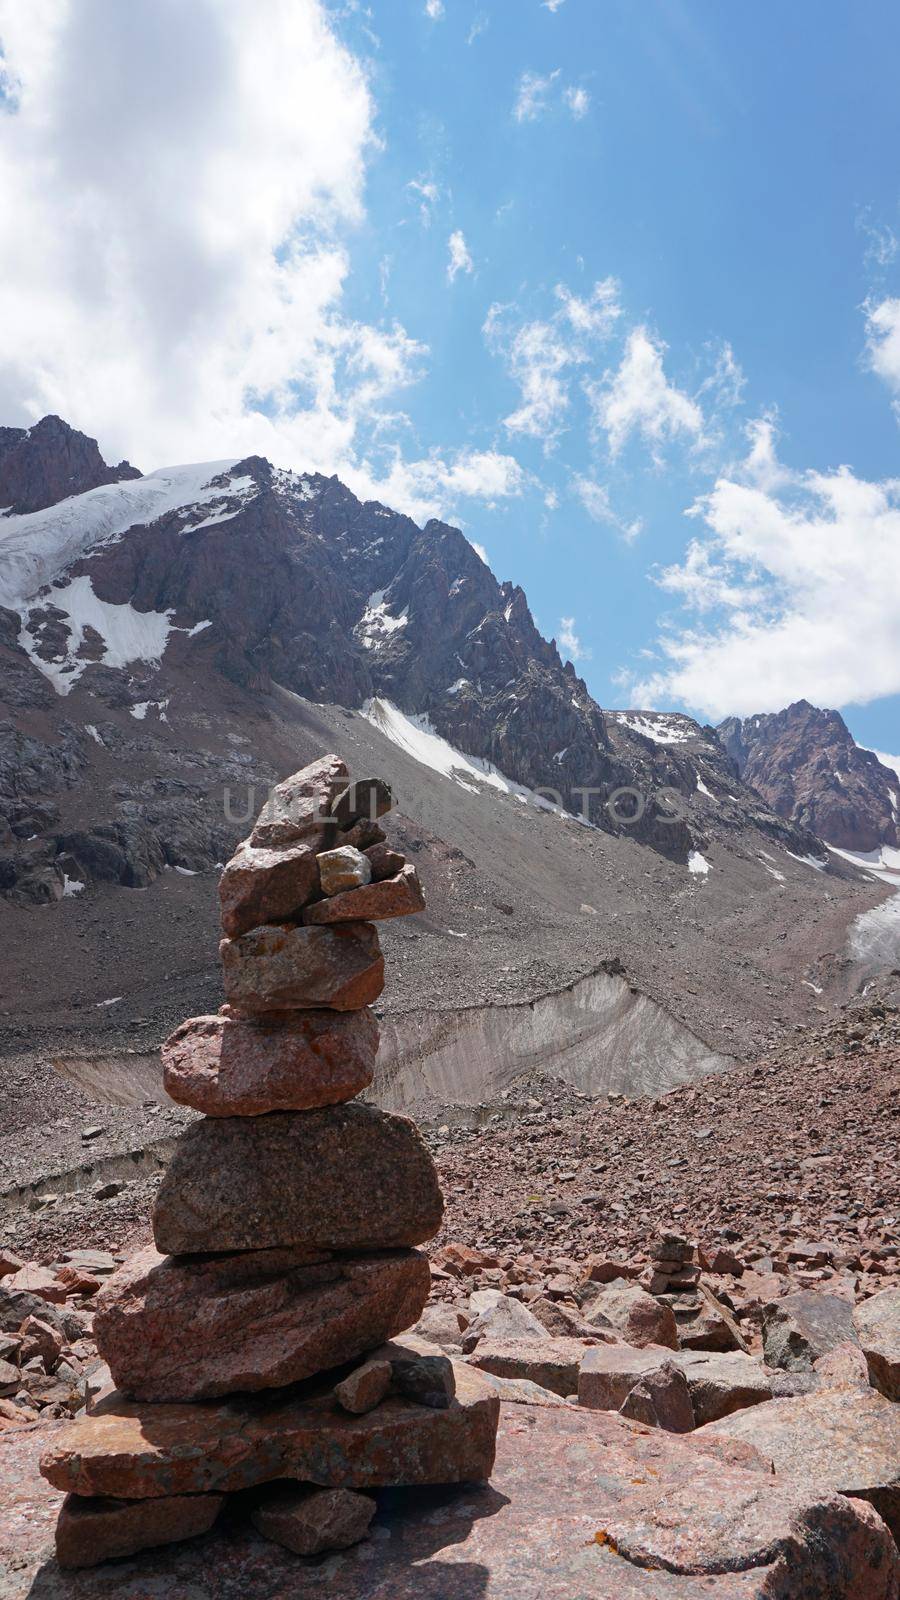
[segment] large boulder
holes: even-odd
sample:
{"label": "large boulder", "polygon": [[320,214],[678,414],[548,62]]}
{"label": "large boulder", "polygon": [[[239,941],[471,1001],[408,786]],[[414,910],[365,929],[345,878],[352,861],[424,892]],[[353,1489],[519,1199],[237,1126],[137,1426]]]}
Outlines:
{"label": "large boulder", "polygon": [[172,1099],[213,1117],[252,1116],[276,1110],[305,1110],[348,1101],[372,1083],[379,1039],[378,1026],[369,1008],[351,1012],[295,1011],[251,1019],[219,1015],[196,1017],[182,1023],[162,1046],[165,1090]]}
{"label": "large boulder", "polygon": [[121,1392],[145,1400],[191,1400],[287,1385],[356,1358],[361,1353],[409,1327],[421,1313],[430,1289],[428,1260],[414,1250],[309,1261],[301,1250],[281,1249],[244,1251],[236,1254],[183,1259],[161,1256],[150,1246],[131,1259],[108,1282],[97,1297],[93,1328],[97,1346]]}
{"label": "large boulder", "polygon": [[583,1351],[577,1383],[578,1400],[581,1406],[593,1410],[620,1411],[635,1385],[649,1375],[659,1373],[664,1364],[674,1356],[668,1347],[657,1345],[640,1347],[623,1343],[599,1345]]}
{"label": "large boulder", "polygon": [[900,1401],[900,1288],[891,1288],[882,1291],[857,1306],[853,1314],[854,1329],[865,1356],[871,1383],[890,1400]]}
{"label": "large boulder", "polygon": [[774,1465],[775,1472],[788,1479],[815,1483],[818,1489],[862,1498],[872,1504],[897,1537],[900,1533],[900,1410],[876,1391],[847,1388],[824,1390],[790,1399],[774,1399],[706,1425],[699,1434],[749,1443]]}
{"label": "large boulder", "polygon": [[700,1350],[682,1350],[671,1357],[687,1378],[697,1426],[720,1419],[746,1407],[762,1404],[772,1398],[771,1380],[759,1362],[743,1352],[711,1352]]}
{"label": "large boulder", "polygon": [[300,1395],[291,1391],[196,1405],[125,1402],[117,1395],[102,1403],[91,1416],[75,1420],[55,1437],[41,1460],[41,1472],[54,1487],[82,1495],[109,1495],[136,1498],[239,1490],[286,1477],[323,1487],[359,1489],[485,1481],[491,1476],[500,1403],[471,1369],[461,1362],[455,1369],[456,1395],[445,1409],[433,1409],[401,1397],[388,1397],[373,1411],[357,1417],[337,1408],[327,1385]]}
{"label": "large boulder", "polygon": [[219,944],[226,998],[239,1012],[253,1014],[283,1009],[324,1007],[340,1011],[359,1009],[377,1000],[384,986],[384,961],[375,929],[365,923],[347,923],[332,927],[301,927],[279,924],[257,927],[235,939],[225,939]]}
{"label": "large boulder", "polygon": [[855,1339],[852,1303],[841,1297],[808,1290],[802,1290],[785,1296],[765,1307],[763,1315],[762,1334],[766,1365],[791,1371],[811,1371],[816,1360],[844,1341]]}
{"label": "large boulder", "polygon": [[620,1409],[622,1415],[647,1426],[660,1428],[673,1433],[688,1433],[694,1428],[695,1419],[687,1381],[684,1374],[672,1359],[667,1359],[656,1369],[639,1378]]}
{"label": "large boulder", "polygon": [[585,1311],[585,1317],[588,1322],[598,1321],[600,1326],[612,1327],[619,1336],[628,1343],[640,1347],[652,1344],[674,1349],[679,1347],[677,1324],[671,1307],[655,1298],[636,1284],[628,1282],[610,1283],[595,1297]]}
{"label": "large boulder", "polygon": [[262,924],[281,922],[293,917],[319,892],[319,873],[317,853],[325,841],[325,827],[314,831],[309,840],[278,850],[255,846],[246,840],[241,842],[222,872],[219,883],[219,893],[222,929],[230,937],[237,937]]}
{"label": "large boulder", "polygon": [[152,1221],[156,1246],[165,1255],[266,1249],[290,1245],[310,1251],[384,1249],[423,1243],[438,1231],[444,1208],[434,1163],[414,1123],[358,1102],[314,1111],[204,1120],[194,1124],[181,1136],[156,1197]]}
{"label": "large boulder", "polygon": [[206,1533],[213,1525],[224,1503],[224,1496],[217,1494],[189,1494],[142,1500],[67,1496],[60,1510],[55,1533],[57,1560],[62,1568],[93,1567],[100,1562],[132,1555],[142,1550],[180,1541]]}

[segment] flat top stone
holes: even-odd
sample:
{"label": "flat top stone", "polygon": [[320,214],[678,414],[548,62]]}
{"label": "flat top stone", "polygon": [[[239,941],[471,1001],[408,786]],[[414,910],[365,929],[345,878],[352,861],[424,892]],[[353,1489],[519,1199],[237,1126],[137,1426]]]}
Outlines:
{"label": "flat top stone", "polygon": [[862,1493],[877,1487],[900,1487],[900,1409],[874,1390],[831,1389],[790,1398],[774,1399],[706,1425],[698,1432],[704,1435],[746,1441],[774,1462],[776,1471],[794,1476],[808,1475],[817,1484],[843,1493]]}
{"label": "flat top stone", "polygon": [[[301,1591],[312,1600],[773,1600],[812,1600],[895,1600],[900,1561],[883,1528],[865,1503],[830,1498],[811,1487],[800,1501],[762,1469],[762,1462],[727,1442],[653,1432],[607,1414],[520,1405],[502,1406],[496,1465],[488,1487],[381,1494],[370,1540],[332,1562],[298,1569],[297,1558],[260,1539],[246,1523],[228,1524],[197,1542],[146,1552],[137,1560],[62,1579],[50,1557],[53,1526],[61,1496],[36,1475],[41,1450],[62,1443],[68,1427],[57,1423],[0,1437],[0,1500],[7,1513],[4,1535],[9,1564],[3,1600],[147,1600],[148,1595],[215,1600],[291,1600]],[[661,1565],[674,1558],[681,1567],[702,1567],[702,1574],[672,1572]],[[665,1516],[668,1495],[674,1496],[672,1518]],[[684,1512],[687,1491],[696,1510]]]}

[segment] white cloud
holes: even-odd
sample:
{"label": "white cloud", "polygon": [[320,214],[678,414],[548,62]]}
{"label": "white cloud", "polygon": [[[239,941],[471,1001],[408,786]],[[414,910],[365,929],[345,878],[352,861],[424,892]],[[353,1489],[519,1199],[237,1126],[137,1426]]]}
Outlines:
{"label": "white cloud", "polygon": [[406,188],[419,198],[419,214],[423,227],[430,227],[434,208],[440,196],[440,189],[431,176],[423,175],[423,177],[408,181]]}
{"label": "white cloud", "polygon": [[511,329],[513,307],[492,304],[483,329],[489,348],[505,358],[510,374],[520,388],[522,404],[503,420],[508,432],[540,438],[549,446],[557,438],[569,407],[569,380],[572,369],[588,360],[590,341],[607,339],[620,315],[617,282],[611,278],[597,282],[588,298],[577,297],[562,283],[555,288],[556,309],[547,320],[533,320]]}
{"label": "white cloud", "polygon": [[869,365],[874,372],[885,381],[892,390],[900,392],[900,298],[889,297],[876,304],[870,304],[866,309],[866,328]]}
{"label": "white cloud", "polygon": [[345,470],[345,481],[361,498],[376,499],[420,522],[448,513],[461,499],[479,499],[491,504],[498,500],[520,496],[531,479],[514,457],[492,450],[479,451],[461,451],[450,457],[435,451],[420,460],[406,461],[396,451],[386,474],[368,462]]}
{"label": "white cloud", "polygon": [[564,99],[574,118],[579,121],[587,114],[590,104],[590,95],[583,87],[567,86],[564,91]]}
{"label": "white cloud", "polygon": [[440,20],[444,15],[444,7],[443,0],[426,0],[425,7],[425,14],[432,20]]}
{"label": "white cloud", "polygon": [[466,37],[466,45],[471,46],[479,36],[486,32],[489,26],[489,17],[483,14],[479,14],[474,20]]}
{"label": "white cloud", "polygon": [[559,625],[558,645],[562,653],[574,661],[591,658],[591,650],[583,646],[580,639],[575,631],[575,617],[561,617]]}
{"label": "white cloud", "polygon": [[472,547],[486,566],[490,567],[490,563],[487,552],[484,546],[474,540],[468,540]]}
{"label": "white cloud", "polygon": [[617,514],[612,508],[608,487],[585,475],[578,475],[573,480],[572,487],[591,519],[599,523],[609,526],[619,533],[626,543],[633,543],[642,532],[642,521],[638,518],[628,521]]}
{"label": "white cloud", "polygon": [[460,271],[470,276],[474,271],[474,263],[461,230],[455,230],[450,235],[448,242],[449,257],[447,269],[447,279],[452,284]]}
{"label": "white cloud", "polygon": [[668,382],[662,362],[666,346],[644,326],[638,326],[630,332],[621,364],[615,373],[608,373],[602,383],[588,385],[588,392],[596,424],[607,432],[611,456],[617,456],[633,434],[637,433],[650,448],[655,460],[660,460],[662,444],[682,433],[697,442],[702,442],[704,421],[700,406],[685,393]]}
{"label": "white cloud", "polygon": [[557,12],[564,3],[564,0],[541,0],[542,6],[553,14]]}
{"label": "white cloud", "polygon": [[358,452],[360,432],[379,420],[389,397],[417,376],[425,350],[400,327],[369,327],[343,313],[348,230],[360,221],[367,156],[374,146],[372,101],[363,70],[334,34],[319,0],[203,0],[174,10],[153,0],[132,0],[128,6],[84,4],[79,0],[0,1],[0,30],[15,97],[4,115],[0,156],[0,211],[17,222],[0,233],[0,412],[6,422],[27,422],[51,409],[98,437],[108,458],[128,455],[142,465],[261,452],[281,464],[337,471]]}
{"label": "white cloud", "polygon": [[548,111],[552,99],[557,93],[575,120],[580,120],[586,115],[590,104],[590,97],[588,91],[578,86],[566,85],[561,82],[561,69],[557,68],[544,76],[528,71],[523,72],[519,80],[516,98],[513,109],[514,119],[519,123],[536,121]]}
{"label": "white cloud", "polygon": [[690,544],[684,562],[664,570],[656,581],[694,612],[714,616],[706,626],[687,620],[671,626],[658,642],[666,666],[634,689],[635,703],[671,703],[673,697],[711,717],[777,710],[798,697],[833,706],[864,703],[900,690],[900,480],[865,482],[845,467],[829,472],[793,473],[775,463],[770,422],[756,427],[751,453],[743,470],[718,479],[711,492],[691,508],[704,530]]}
{"label": "white cloud", "polygon": [[550,90],[560,76],[560,69],[556,69],[544,78],[527,70],[520,78],[513,114],[516,122],[534,121],[543,114],[547,107],[547,98]]}

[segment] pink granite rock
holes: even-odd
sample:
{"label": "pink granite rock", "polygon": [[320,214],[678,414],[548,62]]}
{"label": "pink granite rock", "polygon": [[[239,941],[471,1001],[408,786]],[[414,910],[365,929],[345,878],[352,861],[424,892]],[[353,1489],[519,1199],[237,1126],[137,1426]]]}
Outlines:
{"label": "pink granite rock", "polygon": [[288,1249],[256,1250],[204,1258],[163,1258],[151,1246],[133,1257],[107,1283],[95,1303],[94,1338],[120,1392],[146,1400],[191,1400],[287,1385],[350,1361],[416,1322],[431,1289],[428,1259],[414,1250],[308,1261],[301,1252]]}
{"label": "pink granite rock", "polygon": [[240,1012],[252,1014],[282,1009],[323,1007],[340,1011],[360,1009],[376,1000],[384,987],[384,963],[376,930],[365,923],[352,922],[335,927],[299,927],[281,924],[258,927],[238,938],[222,940],[220,950],[227,1001]]}
{"label": "pink granite rock", "polygon": [[403,866],[396,876],[369,883],[361,887],[353,888],[307,906],[303,914],[304,923],[310,925],[345,923],[361,920],[376,921],[414,914],[424,909],[425,900],[415,867],[410,864]]}
{"label": "pink granite rock", "polygon": [[348,1101],[372,1083],[378,1046],[378,1027],[372,1012],[368,1008],[346,1013],[312,1010],[270,1014],[252,1019],[233,1018],[220,1015],[191,1018],[180,1026],[162,1046],[165,1089],[172,1099],[211,1116],[253,1116],[272,1111],[309,1109]]}
{"label": "pink granite rock", "polygon": [[219,893],[222,929],[230,937],[236,937],[259,925],[284,921],[295,916],[319,890],[317,851],[323,849],[327,830],[323,827],[312,831],[308,840],[280,849],[271,849],[242,842],[226,865],[219,881]]}
{"label": "pink granite rock", "polygon": [[303,1112],[274,1112],[265,1116],[217,1118],[195,1122],[181,1136],[156,1196],[152,1221],[157,1249],[173,1255],[294,1247],[309,1251],[388,1249],[423,1243],[439,1230],[444,1205],[433,1160],[413,1122],[356,1102],[338,1106]]}

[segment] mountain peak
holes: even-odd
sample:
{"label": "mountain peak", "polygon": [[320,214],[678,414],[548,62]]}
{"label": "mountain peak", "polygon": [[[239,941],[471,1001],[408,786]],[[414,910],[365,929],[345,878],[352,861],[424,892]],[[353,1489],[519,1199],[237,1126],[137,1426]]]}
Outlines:
{"label": "mountain peak", "polygon": [[76,430],[55,414],[48,414],[29,428],[0,427],[0,512],[27,513],[42,510],[72,496],[102,485],[141,477],[141,472],[124,460],[114,467],[108,466],[101,454],[96,440]]}

